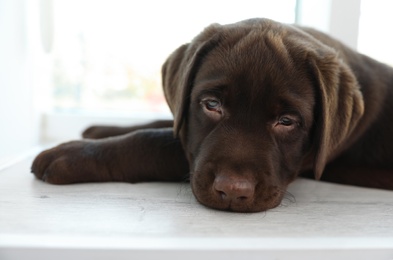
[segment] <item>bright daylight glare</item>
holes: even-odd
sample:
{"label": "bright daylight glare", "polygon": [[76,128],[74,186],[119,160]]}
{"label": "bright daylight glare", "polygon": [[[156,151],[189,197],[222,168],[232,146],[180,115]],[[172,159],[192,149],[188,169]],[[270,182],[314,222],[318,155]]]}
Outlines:
{"label": "bright daylight glare", "polygon": [[[53,12],[54,43],[52,53],[52,80],[53,84],[52,103],[55,111],[125,111],[130,114],[147,112],[162,113],[169,113],[161,88],[161,66],[170,53],[179,46],[189,41],[211,23],[227,24],[254,17],[265,17],[286,23],[295,23],[296,7],[296,0],[252,0],[234,1],[198,1],[197,5],[190,1],[169,0],[165,1],[152,0],[140,1],[116,0],[69,0],[67,1],[54,1]],[[388,64],[393,64],[393,52],[387,52],[393,45],[393,37],[386,37],[386,26],[393,23],[393,19],[390,13],[393,8],[393,1],[379,0],[362,0],[358,44],[359,51]]]}
{"label": "bright daylight glare", "polygon": [[265,17],[287,23],[293,23],[295,19],[296,0],[249,0],[235,1],[197,1],[199,2],[171,0],[162,1],[92,0],[81,1],[76,0],[54,1],[53,17],[54,35],[53,62],[53,105],[55,110],[62,111],[100,110],[127,111],[139,113],[148,111],[165,113],[169,112],[161,90],[161,66],[172,51],[181,45],[189,41],[211,23],[220,23],[224,24],[255,17]]}
{"label": "bright daylight glare", "polygon": [[392,49],[393,43],[393,37],[391,33],[391,28],[393,24],[393,18],[392,14],[393,6],[393,1],[387,0],[362,0],[361,5],[361,11],[359,27],[358,50],[380,61],[393,66],[393,53]]}

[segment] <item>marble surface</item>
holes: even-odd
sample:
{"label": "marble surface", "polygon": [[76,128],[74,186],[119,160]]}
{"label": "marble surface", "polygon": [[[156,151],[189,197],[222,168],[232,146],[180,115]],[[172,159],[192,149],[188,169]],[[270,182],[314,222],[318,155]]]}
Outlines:
{"label": "marble surface", "polygon": [[184,257],[191,259],[209,258],[236,259],[242,258],[255,259],[345,259],[352,257],[359,259],[393,259],[393,191],[361,188],[327,183],[304,179],[299,179],[290,186],[288,193],[280,206],[267,212],[255,213],[238,213],[222,212],[204,207],[194,199],[188,183],[143,183],[139,184],[117,183],[94,183],[59,186],[47,184],[35,179],[29,172],[32,156],[0,170],[0,259],[31,259],[32,256],[43,259],[105,259],[109,257],[116,259],[128,259],[132,257],[147,259],[170,259]]}

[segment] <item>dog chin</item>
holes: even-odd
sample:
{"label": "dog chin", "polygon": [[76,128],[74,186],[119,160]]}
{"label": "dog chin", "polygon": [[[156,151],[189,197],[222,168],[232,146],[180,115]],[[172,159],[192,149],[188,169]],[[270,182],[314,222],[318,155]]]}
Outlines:
{"label": "dog chin", "polygon": [[207,207],[212,208],[217,210],[235,212],[249,213],[256,212],[262,212],[276,207],[280,205],[282,200],[284,196],[286,187],[280,188],[277,186],[273,186],[265,188],[258,185],[255,194],[252,198],[248,199],[227,199],[221,194],[216,191],[213,186],[212,180],[209,185],[205,184],[208,182],[198,180],[198,178],[190,178],[191,186],[193,193],[196,198],[198,202]]}

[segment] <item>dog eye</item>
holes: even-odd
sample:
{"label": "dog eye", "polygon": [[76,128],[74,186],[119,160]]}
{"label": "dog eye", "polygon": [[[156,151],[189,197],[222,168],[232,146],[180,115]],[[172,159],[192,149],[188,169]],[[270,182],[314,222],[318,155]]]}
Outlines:
{"label": "dog eye", "polygon": [[221,105],[219,101],[215,100],[210,100],[206,101],[205,105],[207,109],[211,111],[215,111],[219,109]]}
{"label": "dog eye", "polygon": [[207,100],[202,100],[202,104],[206,110],[214,112],[221,112],[221,102],[219,100],[213,99],[205,99]]}
{"label": "dog eye", "polygon": [[280,118],[278,122],[280,124],[286,126],[290,126],[295,123],[294,122],[294,121],[288,117],[284,116]]}
{"label": "dog eye", "polygon": [[219,99],[208,97],[210,98],[203,99],[200,103],[206,116],[207,116],[215,121],[216,121],[220,120],[223,116],[223,111],[221,102]]}
{"label": "dog eye", "polygon": [[288,131],[292,130],[298,126],[299,126],[299,121],[297,117],[295,116],[287,115],[285,115],[280,117],[274,122],[273,127],[278,133],[283,132],[283,133]]}

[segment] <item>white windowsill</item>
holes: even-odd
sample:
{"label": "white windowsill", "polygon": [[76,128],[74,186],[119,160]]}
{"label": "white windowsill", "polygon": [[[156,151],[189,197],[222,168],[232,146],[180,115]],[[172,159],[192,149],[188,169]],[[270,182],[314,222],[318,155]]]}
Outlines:
{"label": "white windowsill", "polygon": [[264,213],[243,214],[218,211],[206,208],[195,201],[188,184],[164,183],[144,183],[138,184],[116,183],[97,183],[60,186],[50,185],[37,180],[29,173],[32,156],[0,170],[0,259],[84,259],[96,257],[119,259],[178,259],[182,258],[193,259],[209,258],[226,259],[336,259],[393,259],[393,192],[389,191],[343,186],[303,179],[298,180],[288,188],[297,201],[285,199],[282,206]]}

